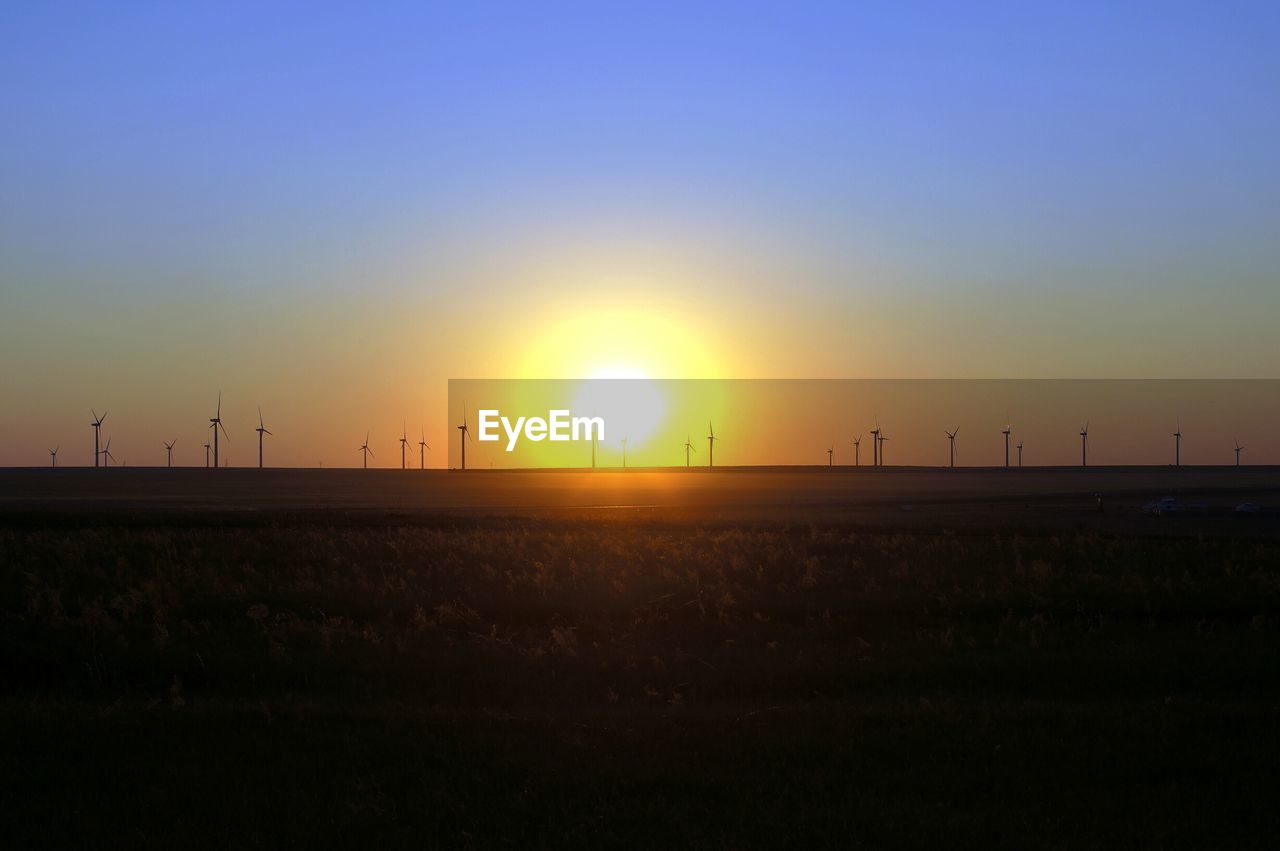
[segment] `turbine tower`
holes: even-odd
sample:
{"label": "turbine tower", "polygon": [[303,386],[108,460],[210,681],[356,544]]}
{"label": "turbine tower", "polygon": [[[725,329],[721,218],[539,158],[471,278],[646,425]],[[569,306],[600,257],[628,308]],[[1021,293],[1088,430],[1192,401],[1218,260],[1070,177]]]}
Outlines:
{"label": "turbine tower", "polygon": [[1182,437],[1181,429],[1179,420],[1177,427],[1177,430],[1171,435],[1175,440],[1175,467],[1180,467],[1180,444]]}
{"label": "turbine tower", "polygon": [[110,461],[116,460],[109,450],[111,441],[110,436],[102,450],[103,462],[103,467],[108,467]]}
{"label": "turbine tower", "polygon": [[855,448],[855,466],[860,466],[860,443],[863,435],[860,435],[852,441]]}
{"label": "turbine tower", "polygon": [[881,432],[877,416],[875,427],[869,432],[873,438],[873,466],[877,467],[880,466],[880,441],[879,439]]}
{"label": "turbine tower", "polygon": [[460,431],[461,463],[461,469],[466,470],[466,460],[465,451],[466,443],[470,438],[469,425],[468,427],[464,401],[463,408],[463,423],[455,427]]}
{"label": "turbine tower", "polygon": [[709,460],[708,467],[711,469],[714,465],[713,461],[714,457],[714,443],[717,439],[715,436],[711,421],[709,419],[709,434],[708,438],[709,446]]}
{"label": "turbine tower", "polygon": [[366,435],[366,439],[362,445],[357,451],[361,451],[363,454],[363,468],[367,470],[367,462],[369,457],[374,454],[368,445],[369,439],[369,434],[367,431]]}
{"label": "turbine tower", "polygon": [[691,436],[687,436],[686,442],[684,445],[686,452],[686,468],[690,467],[690,452],[696,452],[691,442]]}
{"label": "turbine tower", "polygon": [[1087,467],[1088,430],[1088,422],[1086,422],[1079,433],[1082,441],[1082,467]]}
{"label": "turbine tower", "polygon": [[[950,456],[950,467],[954,469],[955,463],[955,439],[959,429],[958,425],[953,431],[944,431],[949,440]],[[1006,447],[1006,467],[1007,465],[1007,445]],[[1007,439],[1007,432],[1006,434],[1006,441]]]}
{"label": "turbine tower", "polygon": [[1010,441],[1011,425],[1007,423],[1005,427],[1002,431],[1004,438],[1004,465],[1006,469],[1010,466]]}
{"label": "turbine tower", "polygon": [[101,455],[100,448],[100,428],[107,415],[106,411],[99,417],[93,410],[93,421],[90,426],[94,429],[94,439],[95,443],[94,454],[94,467],[98,467]]}
{"label": "turbine tower", "polygon": [[53,449],[49,450],[51,457],[51,466],[56,469],[57,466],[57,454],[59,450],[60,445]]}
{"label": "turbine tower", "polygon": [[169,442],[163,442],[166,450],[166,467],[171,469],[172,463],[172,452],[173,446],[176,444],[176,440]]}
{"label": "turbine tower", "polygon": [[1017,449],[1017,465],[1020,469],[1023,464],[1023,444],[1020,440],[1016,447]]}
{"label": "turbine tower", "polygon": [[882,445],[890,439],[882,432],[877,439],[880,444],[879,457],[880,455],[880,463],[883,467],[885,456],[885,447]]}
{"label": "turbine tower", "polygon": [[407,426],[402,426],[402,436],[399,440],[401,445],[402,461],[402,470],[407,469],[406,458],[406,453],[409,442],[407,438]]}
{"label": "turbine tower", "polygon": [[1238,439],[1234,441],[1235,445],[1234,447],[1235,459],[1235,466],[1240,466],[1240,453],[1244,447],[1240,445]]}
{"label": "turbine tower", "polygon": [[219,391],[216,413],[214,418],[210,418],[210,427],[213,431],[213,468],[219,468],[219,429],[229,442],[229,437],[222,423],[220,416],[220,393]]}
{"label": "turbine tower", "polygon": [[420,450],[420,469],[425,469],[425,451],[431,449],[425,440],[425,431],[424,427],[420,427],[420,440],[418,443]]}
{"label": "turbine tower", "polygon": [[271,436],[271,432],[265,428],[260,407],[259,408],[259,415],[260,423],[259,427],[255,430],[258,434],[258,468],[263,469],[263,439],[264,435]]}
{"label": "turbine tower", "polygon": [[834,444],[832,444],[827,451],[828,457],[828,466],[832,468],[833,464]]}
{"label": "turbine tower", "polygon": [[210,456],[211,444],[207,442],[202,446],[206,452],[206,463],[205,467],[208,468],[210,467]]}

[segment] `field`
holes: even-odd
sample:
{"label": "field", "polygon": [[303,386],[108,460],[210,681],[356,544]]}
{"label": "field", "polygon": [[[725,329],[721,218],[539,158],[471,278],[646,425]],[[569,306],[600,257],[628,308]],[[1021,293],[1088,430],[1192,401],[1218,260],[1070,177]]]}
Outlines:
{"label": "field", "polygon": [[[7,845],[14,847],[856,846],[970,847],[1271,847],[1280,825],[1274,802],[1280,756],[1280,523],[1280,470],[1272,468],[1029,470],[811,470],[525,472],[30,470],[0,471],[0,743]],[[1196,508],[1173,516],[1144,514],[1142,505],[1169,494]],[[1263,506],[1257,515],[1232,511],[1242,501]]]}

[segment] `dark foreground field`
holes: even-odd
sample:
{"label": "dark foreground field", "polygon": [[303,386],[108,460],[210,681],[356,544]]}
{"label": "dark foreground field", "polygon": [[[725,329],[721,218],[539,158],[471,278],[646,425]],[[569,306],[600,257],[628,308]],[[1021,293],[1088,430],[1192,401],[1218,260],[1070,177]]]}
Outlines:
{"label": "dark foreground field", "polygon": [[[855,846],[988,847],[1272,847],[1280,825],[1280,541],[1267,518],[1150,518],[1121,511],[1141,488],[1109,490],[1105,517],[1126,516],[1122,529],[1099,527],[1077,488],[1046,486],[1053,509],[983,524],[956,506],[958,522],[851,510],[848,503],[812,522],[783,510],[725,518],[715,511],[525,513],[517,511],[338,510],[317,493],[318,510],[191,508],[180,512],[100,499],[31,510],[32,493],[5,490],[11,509],[0,520],[0,792],[9,847]],[[1194,485],[1210,505],[1235,502],[1243,490],[1202,481]],[[1250,498],[1274,499],[1274,481],[1257,478]]]}

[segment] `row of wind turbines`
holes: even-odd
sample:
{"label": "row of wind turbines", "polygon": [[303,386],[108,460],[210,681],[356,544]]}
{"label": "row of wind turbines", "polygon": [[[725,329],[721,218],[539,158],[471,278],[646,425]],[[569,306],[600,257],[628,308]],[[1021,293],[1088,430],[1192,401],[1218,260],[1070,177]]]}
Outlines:
{"label": "row of wind turbines", "polygon": [[[874,441],[874,466],[882,466],[884,462],[884,441],[888,440],[877,421],[876,427],[870,431]],[[959,430],[959,425],[953,429],[942,431],[949,443],[949,467],[954,468],[956,464],[956,440]],[[1089,423],[1085,422],[1079,433],[1081,440],[1081,466],[1088,466],[1089,432]],[[1010,451],[1011,425],[1006,425],[1001,431],[1004,441],[1004,467],[1008,469],[1011,465]],[[1179,424],[1176,431],[1170,435],[1174,440],[1174,466],[1180,466],[1180,449],[1183,435]],[[1016,445],[1016,467],[1023,467],[1024,443],[1020,440]],[[862,435],[852,440],[855,452],[855,466],[860,466],[860,446]],[[1235,466],[1240,466],[1240,454],[1244,448],[1237,439],[1234,443]],[[835,443],[832,443],[826,451],[829,466],[834,466]]]}
{"label": "row of wind turbines", "polygon": [[[231,441],[221,417],[221,393],[219,393],[214,416],[209,418],[212,440],[203,444],[206,467],[220,467],[220,438]],[[101,443],[101,431],[108,412],[98,415],[94,409],[90,426],[94,432],[94,467],[107,466],[117,460],[110,450],[111,438]],[[868,432],[872,438],[873,466],[885,466],[885,445],[890,439],[876,417],[874,428]],[[461,469],[466,470],[466,447],[472,437],[464,404],[461,423],[456,426],[459,432]],[[264,438],[274,434],[266,426],[259,406],[259,426],[254,430],[258,436],[258,468],[264,467]],[[960,429],[957,425],[954,429],[942,431],[949,443],[949,467],[956,467],[956,441]],[[1089,424],[1086,420],[1079,433],[1081,440],[1081,467],[1088,466]],[[715,435],[713,423],[708,421],[707,467],[714,467],[714,447],[719,438]],[[1011,467],[1011,424],[1001,429],[1004,445],[1004,468]],[[399,440],[401,452],[401,469],[407,469],[408,449],[412,444],[405,427]],[[367,470],[369,458],[376,457],[369,444],[370,433],[366,432],[365,441],[355,450],[362,454],[362,467]],[[1180,466],[1182,433],[1180,422],[1171,436],[1174,440],[1174,466]],[[420,469],[425,469],[426,454],[431,448],[425,439],[425,429],[421,429],[418,443]],[[690,434],[683,445],[686,467],[691,467],[692,456],[696,451]],[[854,466],[861,466],[860,449],[864,434],[851,440],[854,450]],[[177,440],[163,442],[166,455],[166,467],[172,467],[172,456]],[[1016,467],[1023,467],[1024,444],[1020,439],[1016,445]],[[1234,445],[1235,466],[1240,466],[1243,447],[1236,439]],[[834,466],[835,442],[825,449],[829,467]],[[597,444],[593,435],[591,450],[591,468],[597,467]],[[52,466],[56,468],[60,446],[49,450]],[[622,440],[622,466],[626,469],[626,450],[628,438]]]}
{"label": "row of wind turbines", "polygon": [[[212,433],[211,441],[203,444],[205,452],[205,468],[221,466],[220,438],[230,442],[230,437],[221,418],[221,393],[219,393],[214,416],[209,419],[209,428]],[[104,446],[101,441],[101,431],[108,412],[98,415],[94,408],[91,412],[93,419],[90,425],[94,432],[94,467],[105,467],[117,459],[110,452],[111,439],[109,435]],[[256,429],[258,445],[257,467],[264,468],[264,438],[274,434],[265,425],[261,407],[259,407],[259,425]],[[171,441],[163,441],[166,457],[166,467],[173,467],[173,449],[177,442],[176,438]],[[406,429],[400,438],[402,469],[407,467],[406,449],[410,442]],[[363,453],[363,464],[367,469],[369,457],[374,455],[369,446],[369,434],[366,433],[365,442],[356,450]],[[425,428],[418,443],[420,450],[420,467],[425,470],[425,453],[431,449],[425,440]],[[56,468],[59,446],[49,450],[52,467]]]}

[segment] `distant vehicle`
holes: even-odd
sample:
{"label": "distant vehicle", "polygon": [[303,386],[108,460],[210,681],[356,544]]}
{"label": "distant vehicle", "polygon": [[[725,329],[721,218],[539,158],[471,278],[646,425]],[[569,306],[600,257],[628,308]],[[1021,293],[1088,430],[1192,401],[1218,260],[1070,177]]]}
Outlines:
{"label": "distant vehicle", "polygon": [[1238,504],[1233,511],[1237,514],[1257,514],[1261,512],[1261,508],[1260,504],[1249,502]]}
{"label": "distant vehicle", "polygon": [[1158,515],[1180,513],[1186,510],[1184,505],[1174,497],[1167,496],[1159,500],[1147,503],[1143,508],[1144,512],[1151,514]]}

